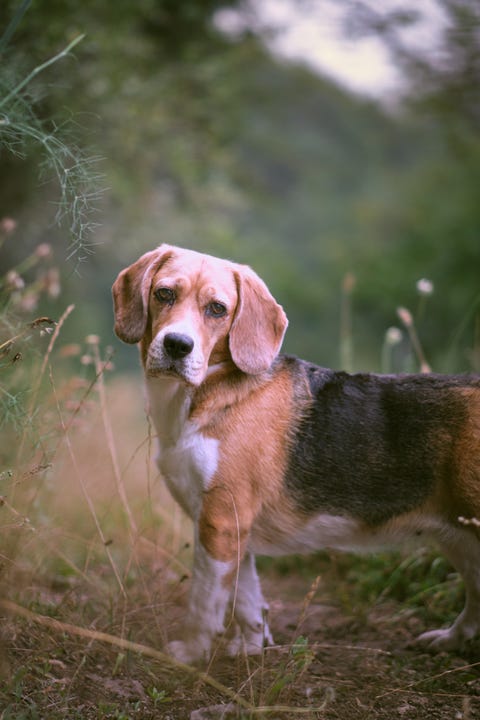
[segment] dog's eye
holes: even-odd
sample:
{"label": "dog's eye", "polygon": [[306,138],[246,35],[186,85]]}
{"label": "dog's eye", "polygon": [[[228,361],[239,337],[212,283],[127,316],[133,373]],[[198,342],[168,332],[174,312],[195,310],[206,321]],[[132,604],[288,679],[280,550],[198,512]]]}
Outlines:
{"label": "dog's eye", "polygon": [[162,303],[167,304],[172,304],[175,300],[175,292],[171,288],[161,287],[154,291],[154,295],[157,300]]}
{"label": "dog's eye", "polygon": [[226,306],[222,303],[214,301],[210,303],[207,307],[207,315],[212,317],[219,318],[225,316],[227,312]]}

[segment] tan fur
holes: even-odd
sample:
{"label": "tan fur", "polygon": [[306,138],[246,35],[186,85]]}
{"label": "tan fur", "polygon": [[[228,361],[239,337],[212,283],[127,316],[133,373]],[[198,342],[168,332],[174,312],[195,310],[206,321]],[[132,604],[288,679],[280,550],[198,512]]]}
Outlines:
{"label": "tan fur", "polygon": [[[480,480],[480,390],[476,388],[463,388],[459,392],[465,400],[468,410],[468,418],[460,435],[455,444],[455,453],[457,460],[457,469],[455,486],[452,494],[449,498],[449,507],[456,518],[464,517],[468,520],[474,518],[480,521],[480,496],[478,491]],[[476,524],[469,526],[480,538],[480,528]]]}
{"label": "tan fur", "polygon": [[[200,521],[200,532],[212,556],[220,560],[236,560],[237,555],[243,556],[246,542],[250,532],[261,535],[265,528],[277,524],[283,533],[289,521],[293,523],[293,507],[283,491],[283,480],[286,468],[286,449],[285,438],[288,434],[294,412],[292,405],[293,392],[290,375],[285,372],[266,381],[250,383],[229,381],[223,384],[217,380],[210,393],[205,392],[205,402],[194,409],[192,418],[200,422],[203,433],[219,440],[221,449],[218,470],[204,499]],[[240,551],[237,545],[240,537]]]}

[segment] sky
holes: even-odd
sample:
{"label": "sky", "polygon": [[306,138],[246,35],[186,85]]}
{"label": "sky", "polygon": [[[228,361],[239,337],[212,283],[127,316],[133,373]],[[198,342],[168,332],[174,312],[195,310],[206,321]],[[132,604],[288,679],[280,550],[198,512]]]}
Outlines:
{"label": "sky", "polygon": [[[392,60],[386,47],[378,38],[372,37],[348,39],[342,29],[342,21],[350,0],[247,0],[244,11],[224,10],[218,13],[216,20],[218,26],[228,33],[236,34],[250,27],[261,32],[268,46],[273,53],[284,59],[304,62],[314,70],[326,75],[356,92],[378,98],[394,97],[403,87],[402,75]],[[382,0],[381,7],[386,10],[411,8],[422,13],[424,19],[402,33],[402,38],[413,50],[431,53],[436,51],[443,20],[438,3],[432,0]],[[373,5],[378,9],[379,3]]]}

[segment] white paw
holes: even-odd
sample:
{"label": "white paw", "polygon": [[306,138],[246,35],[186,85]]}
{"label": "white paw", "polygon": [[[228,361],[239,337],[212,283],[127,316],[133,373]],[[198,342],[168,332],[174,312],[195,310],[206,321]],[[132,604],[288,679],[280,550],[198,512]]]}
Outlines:
{"label": "white paw", "polygon": [[449,628],[429,631],[422,634],[416,639],[415,644],[426,649],[437,652],[447,651],[448,652],[461,648],[470,635],[469,633],[463,633],[453,626]]}
{"label": "white paw", "polygon": [[181,640],[168,642],[167,649],[168,653],[173,656],[174,659],[183,664],[189,664],[207,661],[209,657],[210,649],[210,643],[199,639],[198,641],[183,641]]}
{"label": "white paw", "polygon": [[275,645],[271,634],[267,626],[264,632],[258,633],[248,632],[244,634],[238,632],[229,642],[226,649],[226,652],[231,658],[239,654],[252,655],[261,655],[265,647]]}

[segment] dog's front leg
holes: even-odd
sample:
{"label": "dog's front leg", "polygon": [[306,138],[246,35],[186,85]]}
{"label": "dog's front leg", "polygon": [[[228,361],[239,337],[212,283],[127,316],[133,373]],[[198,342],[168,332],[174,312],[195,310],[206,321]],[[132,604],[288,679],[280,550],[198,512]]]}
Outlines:
{"label": "dog's front leg", "polygon": [[[243,574],[251,575],[251,567],[241,566],[247,547],[255,511],[253,498],[245,496],[238,497],[224,479],[213,484],[202,494],[202,502],[195,530],[195,544],[194,565],[186,625],[183,639],[170,644],[170,650],[175,657],[185,663],[209,658],[213,639],[224,632],[225,615],[232,588],[237,578],[241,580]],[[261,592],[257,581],[252,584],[254,597],[259,600]],[[256,624],[255,633],[259,633],[261,629],[259,620]],[[241,594],[243,604],[251,606]]]}
{"label": "dog's front leg", "polygon": [[243,559],[238,572],[238,580],[233,589],[231,601],[233,606],[234,616],[238,624],[239,632],[230,642],[228,646],[228,654],[232,656],[242,652],[251,655],[259,655],[265,646],[273,644],[273,639],[269,628],[267,619],[268,605],[263,596],[255,564],[255,556],[248,552]]}
{"label": "dog's front leg", "polygon": [[188,664],[208,660],[211,650],[213,640],[224,632],[224,619],[227,606],[230,595],[231,579],[235,574],[235,561],[231,562],[220,561],[211,556],[196,531],[194,557],[194,564],[189,598],[187,615],[182,634],[184,639],[170,642],[168,646],[169,651],[177,660]]}

